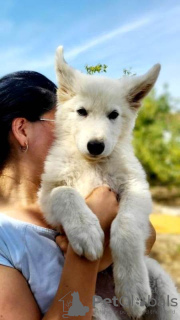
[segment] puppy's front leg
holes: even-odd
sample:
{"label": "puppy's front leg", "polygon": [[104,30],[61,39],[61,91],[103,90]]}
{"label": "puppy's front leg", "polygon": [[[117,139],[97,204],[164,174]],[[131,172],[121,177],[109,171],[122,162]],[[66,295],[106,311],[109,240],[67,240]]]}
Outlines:
{"label": "puppy's front leg", "polygon": [[117,216],[113,222],[111,228],[111,238],[110,242],[114,264],[115,292],[118,298],[125,303],[124,308],[130,316],[140,318],[146,309],[145,304],[151,296],[151,291],[149,281],[148,273],[144,258],[145,248],[145,241],[149,234],[149,221],[148,217],[151,211],[151,207],[152,207],[150,194],[146,184],[138,182],[133,185],[129,185],[122,196],[120,203],[120,208]]}
{"label": "puppy's front leg", "polygon": [[56,187],[51,191],[50,198],[50,211],[46,216],[47,220],[53,225],[61,224],[63,227],[71,245],[73,249],[76,253],[80,255],[84,255],[87,259],[91,260],[95,260],[101,257],[103,253],[103,248],[104,234],[97,217],[89,208],[86,204],[85,201],[75,189],[68,187]]}

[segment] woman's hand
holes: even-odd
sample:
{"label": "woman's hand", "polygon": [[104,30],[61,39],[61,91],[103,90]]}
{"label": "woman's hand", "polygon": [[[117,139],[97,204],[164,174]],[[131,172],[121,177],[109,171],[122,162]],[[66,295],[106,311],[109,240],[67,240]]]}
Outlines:
{"label": "woman's hand", "polygon": [[117,194],[113,191],[107,186],[100,186],[102,187],[95,188],[87,198],[86,196],[86,203],[88,206],[95,214],[98,218],[100,222],[102,228],[105,234],[105,241],[109,241],[109,233],[112,221],[113,221],[116,216],[118,212],[119,207],[119,203],[117,200]]}

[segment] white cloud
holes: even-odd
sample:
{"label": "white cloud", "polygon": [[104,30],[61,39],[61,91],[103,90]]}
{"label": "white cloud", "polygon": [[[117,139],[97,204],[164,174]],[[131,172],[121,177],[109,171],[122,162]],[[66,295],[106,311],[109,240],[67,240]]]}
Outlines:
{"label": "white cloud", "polygon": [[144,26],[150,22],[151,21],[147,18],[146,18],[127,24],[116,29],[115,29],[112,31],[103,35],[99,36],[80,46],[78,46],[66,53],[66,58],[70,59],[74,59],[75,57],[83,52],[87,51],[89,49],[105,42],[119,35],[125,34],[129,32],[133,31],[139,28]]}

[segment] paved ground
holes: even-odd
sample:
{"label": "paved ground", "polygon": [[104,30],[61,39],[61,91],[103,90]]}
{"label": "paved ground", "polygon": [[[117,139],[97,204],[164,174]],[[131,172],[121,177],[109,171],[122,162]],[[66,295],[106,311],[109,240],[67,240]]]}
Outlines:
{"label": "paved ground", "polygon": [[167,205],[158,203],[154,201],[153,204],[153,212],[157,214],[157,213],[160,214],[165,214],[173,216],[180,216],[180,204],[175,206],[171,205]]}

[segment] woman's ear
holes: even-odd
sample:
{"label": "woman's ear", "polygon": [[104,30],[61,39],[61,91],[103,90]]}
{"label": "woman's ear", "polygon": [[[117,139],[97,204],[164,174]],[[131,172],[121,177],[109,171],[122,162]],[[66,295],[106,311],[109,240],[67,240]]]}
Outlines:
{"label": "woman's ear", "polygon": [[12,132],[15,138],[21,147],[23,147],[27,146],[28,142],[27,131],[28,133],[28,121],[24,118],[15,118],[12,123]]}

